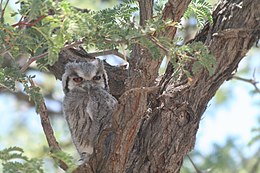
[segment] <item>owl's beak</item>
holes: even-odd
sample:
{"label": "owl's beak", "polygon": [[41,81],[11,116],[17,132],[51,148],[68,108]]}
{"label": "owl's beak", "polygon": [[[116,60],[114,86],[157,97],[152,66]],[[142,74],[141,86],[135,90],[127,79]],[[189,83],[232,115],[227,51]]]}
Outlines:
{"label": "owl's beak", "polygon": [[82,88],[87,89],[91,88],[92,87],[92,83],[89,81],[85,81],[81,84]]}

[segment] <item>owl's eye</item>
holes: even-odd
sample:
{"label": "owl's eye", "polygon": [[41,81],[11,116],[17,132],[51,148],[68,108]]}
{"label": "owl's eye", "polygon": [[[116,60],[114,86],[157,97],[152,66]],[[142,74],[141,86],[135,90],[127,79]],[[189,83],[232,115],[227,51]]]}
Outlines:
{"label": "owl's eye", "polygon": [[95,76],[91,79],[96,80],[100,80],[101,78],[101,76]]}
{"label": "owl's eye", "polygon": [[74,82],[78,83],[82,82],[83,78],[81,77],[74,77],[73,80]]}

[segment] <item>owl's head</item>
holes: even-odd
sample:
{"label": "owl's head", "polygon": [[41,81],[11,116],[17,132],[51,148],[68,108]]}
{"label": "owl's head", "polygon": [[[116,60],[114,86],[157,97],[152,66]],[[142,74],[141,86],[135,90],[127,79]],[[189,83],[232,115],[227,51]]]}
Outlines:
{"label": "owl's head", "polygon": [[65,67],[65,72],[62,77],[62,80],[63,90],[65,94],[71,91],[73,88],[78,87],[84,88],[87,87],[96,87],[98,86],[108,90],[108,80],[106,72],[104,68],[103,62],[99,59],[96,59],[90,62],[69,62]]}

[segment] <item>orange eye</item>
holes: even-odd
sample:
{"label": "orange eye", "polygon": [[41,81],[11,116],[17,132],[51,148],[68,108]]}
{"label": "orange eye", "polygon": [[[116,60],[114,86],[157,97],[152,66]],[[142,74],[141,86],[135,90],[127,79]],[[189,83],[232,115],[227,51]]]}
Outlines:
{"label": "orange eye", "polygon": [[100,80],[101,78],[101,76],[95,76],[91,79],[96,80]]}
{"label": "orange eye", "polygon": [[83,78],[81,77],[74,77],[73,80],[74,82],[78,83],[82,82]]}

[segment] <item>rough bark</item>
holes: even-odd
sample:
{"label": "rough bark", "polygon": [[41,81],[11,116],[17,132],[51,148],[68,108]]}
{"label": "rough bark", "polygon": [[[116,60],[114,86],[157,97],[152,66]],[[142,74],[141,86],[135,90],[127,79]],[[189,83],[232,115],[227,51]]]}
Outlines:
{"label": "rough bark", "polygon": [[[75,172],[113,172],[117,173],[126,172],[142,173],[149,172],[170,172],[175,173],[179,172],[185,155],[193,149],[201,117],[207,107],[208,103],[222,83],[229,78],[231,74],[235,71],[240,61],[256,41],[260,34],[260,5],[259,0],[232,0],[228,1],[222,0],[214,11],[213,16],[213,25],[207,24],[193,41],[202,41],[216,58],[217,62],[217,69],[211,77],[207,70],[203,69],[198,73],[194,74],[192,82],[170,80],[170,82],[164,82],[170,78],[174,70],[168,65],[165,76],[161,78],[162,82],[155,82],[158,75],[158,70],[161,59],[154,60],[150,58],[149,50],[146,50],[137,44],[133,50],[132,59],[130,63],[130,76],[121,72],[121,78],[117,78],[117,71],[115,70],[113,76],[116,80],[110,82],[122,82],[122,88],[115,86],[111,91],[115,93],[120,90],[119,107],[113,117],[113,127],[108,131],[101,134],[99,143],[95,147],[95,152],[88,165],[79,167]],[[169,0],[163,12],[164,19],[168,17],[177,21],[181,18],[190,0]],[[141,23],[143,27],[146,20],[152,17],[152,1],[139,0],[141,12]],[[175,28],[168,28],[167,33],[157,33],[167,35],[173,39],[176,31]],[[114,70],[112,66],[111,69],[107,69],[108,73]]]}

